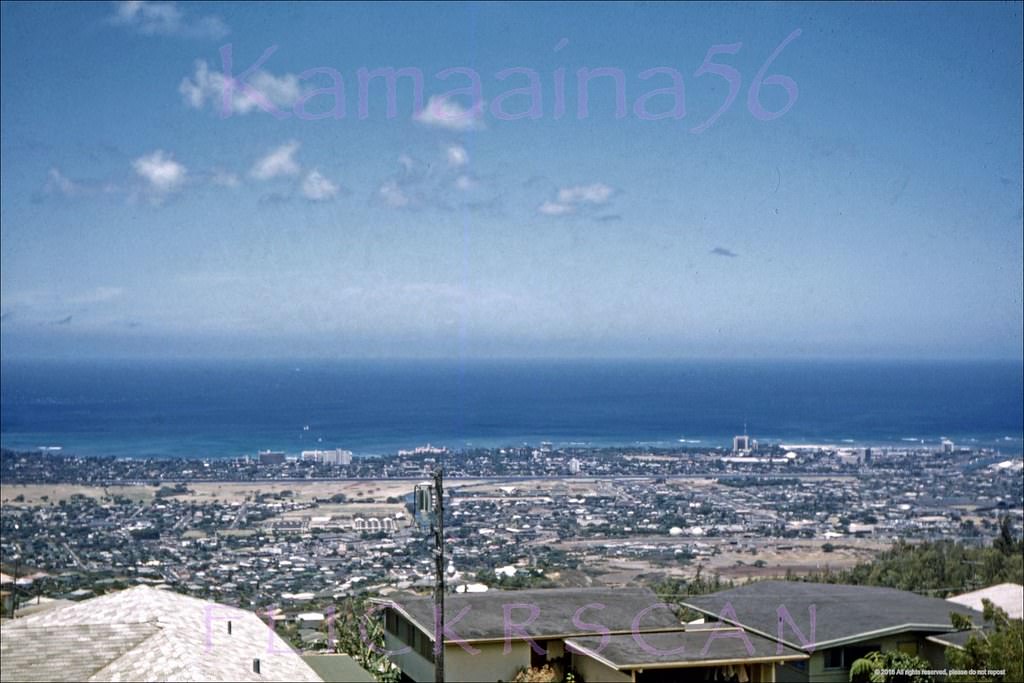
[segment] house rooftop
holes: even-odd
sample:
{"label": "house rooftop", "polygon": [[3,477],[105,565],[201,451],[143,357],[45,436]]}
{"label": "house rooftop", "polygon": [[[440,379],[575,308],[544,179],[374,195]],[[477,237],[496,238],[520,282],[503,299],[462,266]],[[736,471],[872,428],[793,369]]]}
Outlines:
{"label": "house rooftop", "polygon": [[44,626],[24,626],[8,622],[0,630],[0,653],[3,663],[0,679],[7,681],[110,680],[97,675],[122,656],[159,632],[154,624],[72,624],[59,628]]}
{"label": "house rooftop", "polygon": [[779,646],[776,642],[734,627],[721,626],[717,628],[688,629],[670,632],[628,634],[608,636],[604,647],[600,636],[588,636],[572,638],[565,641],[568,649],[595,659],[616,670],[698,667],[807,660],[808,654],[789,647]]}
{"label": "house rooftop", "polygon": [[[516,624],[523,624],[521,631],[535,639],[576,636],[600,633],[606,628],[613,633],[630,633],[635,620],[639,631],[676,630],[682,625],[672,612],[662,602],[651,590],[643,589],[566,588],[455,594],[445,596],[445,617],[451,629],[466,641],[503,640],[506,636],[506,611],[508,622],[513,625],[511,637],[516,637]],[[431,598],[393,596],[376,601],[394,607],[433,640],[434,631],[434,604]]]}
{"label": "house rooftop", "polygon": [[947,598],[948,601],[980,611],[983,609],[982,599],[987,599],[1006,612],[1011,619],[1024,619],[1024,585],[1012,583],[1003,583],[978,590]]}
{"label": "house rooftop", "polygon": [[3,680],[77,680],[100,681],[128,680],[287,681],[321,681],[314,671],[253,612],[145,586],[136,587],[5,622],[0,629]]}
{"label": "house rooftop", "polygon": [[944,647],[953,647],[959,649],[965,649],[967,644],[971,637],[976,637],[980,639],[987,637],[987,632],[982,629],[972,629],[965,631],[960,631],[929,636],[925,639]]}
{"label": "house rooftop", "polygon": [[[982,615],[977,611],[938,599],[890,588],[858,586],[791,581],[762,581],[704,596],[688,597],[682,601],[685,606],[734,624],[769,638],[778,639],[782,629],[782,643],[806,651],[856,642],[869,638],[910,631],[943,633],[955,631],[949,613],[956,612],[969,617],[977,624],[982,623]],[[802,634],[803,639],[782,616],[787,613]]]}
{"label": "house rooftop", "polygon": [[372,683],[376,680],[368,671],[363,668],[350,656],[346,654],[305,654],[303,659],[325,682],[362,683]]}

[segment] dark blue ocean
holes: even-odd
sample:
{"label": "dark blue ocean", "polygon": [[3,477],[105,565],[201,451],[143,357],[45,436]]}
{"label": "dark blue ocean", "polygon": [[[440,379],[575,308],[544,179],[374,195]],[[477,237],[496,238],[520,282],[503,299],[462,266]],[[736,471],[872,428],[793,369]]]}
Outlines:
{"label": "dark blue ocean", "polygon": [[256,362],[190,361],[6,362],[0,366],[0,440],[5,448],[26,450],[60,445],[66,453],[126,456],[237,456],[268,448],[295,452],[309,447],[346,448],[361,454],[378,454],[429,443],[451,447],[511,445],[544,441],[598,445],[723,446],[746,425],[752,437],[771,442],[906,444],[912,439],[934,444],[944,436],[958,443],[999,447],[1005,452],[1020,451],[1024,429],[1024,366],[1019,362],[859,362],[434,361]]}

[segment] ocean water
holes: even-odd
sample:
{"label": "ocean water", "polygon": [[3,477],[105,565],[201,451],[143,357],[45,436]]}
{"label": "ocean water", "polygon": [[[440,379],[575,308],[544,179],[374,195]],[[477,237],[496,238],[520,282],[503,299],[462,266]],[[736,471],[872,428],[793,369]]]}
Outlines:
{"label": "ocean water", "polygon": [[359,454],[378,454],[429,443],[451,447],[512,445],[548,441],[561,444],[680,446],[720,446],[746,427],[753,438],[775,442],[910,444],[912,439],[935,445],[944,436],[960,443],[1020,452],[1024,430],[1024,366],[1019,362],[847,362],[461,361],[239,362],[190,361],[4,362],[0,369],[0,444],[16,450],[60,445],[65,452],[88,455],[233,457],[267,448],[295,452],[308,448],[348,448]]}

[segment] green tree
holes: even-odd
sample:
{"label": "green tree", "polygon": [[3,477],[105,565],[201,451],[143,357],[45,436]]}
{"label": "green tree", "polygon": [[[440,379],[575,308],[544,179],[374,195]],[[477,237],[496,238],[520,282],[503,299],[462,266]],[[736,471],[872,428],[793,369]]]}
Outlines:
{"label": "green tree", "polygon": [[382,613],[378,611],[374,614],[373,605],[366,599],[362,597],[342,600],[333,616],[333,632],[337,641],[335,650],[349,655],[362,667],[376,676],[378,680],[387,683],[399,680],[401,674],[384,653],[386,649],[385,645]]}
{"label": "green tree", "polygon": [[1009,555],[1020,552],[1021,548],[1014,538],[1010,517],[1005,515],[1000,518],[1000,533],[993,543],[993,547],[1001,553],[1005,555]]}
{"label": "green tree", "polygon": [[[949,668],[954,669],[982,671],[1001,671],[1005,673],[992,675],[951,676],[948,680],[953,682],[964,681],[997,682],[1024,681],[1024,621],[1009,619],[1006,612],[986,599],[982,601],[985,623],[992,624],[990,628],[971,636],[963,649],[951,647],[945,651]],[[952,617],[954,626],[963,630],[974,627],[970,619],[954,613]]]}

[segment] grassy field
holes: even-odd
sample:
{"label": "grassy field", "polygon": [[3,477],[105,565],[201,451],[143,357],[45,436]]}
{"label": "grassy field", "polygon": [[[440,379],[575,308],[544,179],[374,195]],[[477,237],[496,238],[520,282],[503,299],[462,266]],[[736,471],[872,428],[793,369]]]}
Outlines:
{"label": "grassy field", "polygon": [[[35,505],[58,504],[60,500],[68,500],[75,494],[98,499],[107,496],[121,495],[136,501],[148,501],[153,499],[157,489],[149,486],[121,486],[99,487],[68,484],[42,484],[16,485],[2,484],[0,488],[0,503],[5,505],[23,503],[27,505]],[[19,496],[23,497],[23,501],[16,500]]]}

